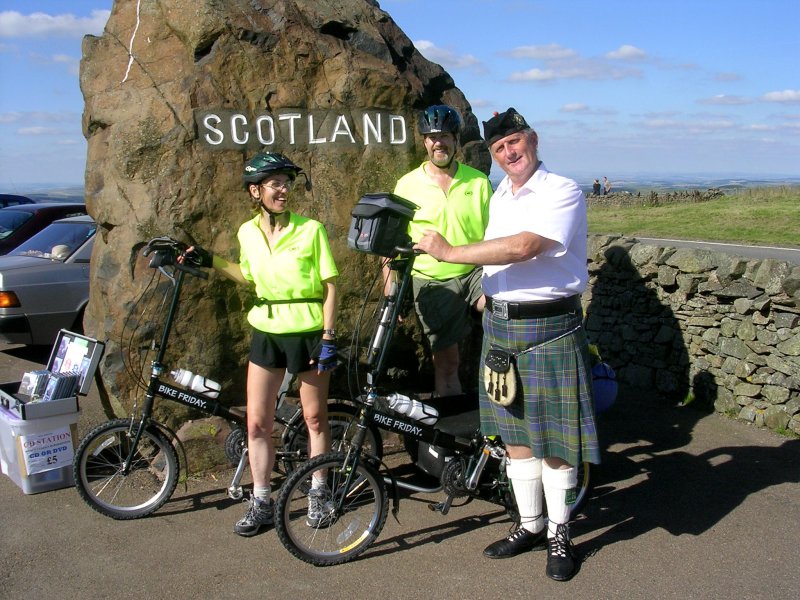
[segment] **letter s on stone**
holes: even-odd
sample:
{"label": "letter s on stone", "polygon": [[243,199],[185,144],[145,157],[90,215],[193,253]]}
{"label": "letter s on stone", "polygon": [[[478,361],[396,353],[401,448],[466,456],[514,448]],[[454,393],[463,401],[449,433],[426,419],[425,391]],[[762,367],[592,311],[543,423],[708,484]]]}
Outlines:
{"label": "letter s on stone", "polygon": [[211,133],[204,136],[207,142],[211,145],[220,145],[224,140],[224,133],[213,125],[218,125],[222,120],[218,115],[211,113],[203,117],[203,124]]}

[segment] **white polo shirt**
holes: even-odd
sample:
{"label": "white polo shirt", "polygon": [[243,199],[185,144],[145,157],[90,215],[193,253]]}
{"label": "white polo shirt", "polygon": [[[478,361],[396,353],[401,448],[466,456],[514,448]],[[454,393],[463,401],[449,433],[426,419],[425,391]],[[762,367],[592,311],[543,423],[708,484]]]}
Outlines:
{"label": "white polo shirt", "polygon": [[554,248],[527,261],[506,265],[484,265],[482,285],[485,295],[498,299],[517,302],[554,300],[583,292],[588,282],[587,257],[587,221],[585,197],[578,185],[570,179],[551,173],[541,163],[533,175],[516,194],[512,193],[510,180],[505,177],[491,198],[489,208],[489,220],[484,239],[488,240],[509,236],[528,231],[557,242]]}

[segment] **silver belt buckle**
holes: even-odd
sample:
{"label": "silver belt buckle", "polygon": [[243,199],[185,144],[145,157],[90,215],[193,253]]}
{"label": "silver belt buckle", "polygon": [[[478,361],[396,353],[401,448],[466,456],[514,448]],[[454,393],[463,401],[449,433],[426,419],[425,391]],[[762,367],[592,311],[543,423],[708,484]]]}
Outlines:
{"label": "silver belt buckle", "polygon": [[492,314],[497,318],[504,320],[509,320],[508,311],[508,301],[498,300],[492,299]]}

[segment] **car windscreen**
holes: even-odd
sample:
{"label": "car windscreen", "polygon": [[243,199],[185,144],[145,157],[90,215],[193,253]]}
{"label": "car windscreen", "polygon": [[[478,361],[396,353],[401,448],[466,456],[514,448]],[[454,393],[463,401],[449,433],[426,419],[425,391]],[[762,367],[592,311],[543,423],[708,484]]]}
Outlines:
{"label": "car windscreen", "polygon": [[88,239],[93,235],[96,229],[96,224],[92,222],[54,222],[9,253],[9,256],[31,256],[64,261]]}
{"label": "car windscreen", "polygon": [[9,236],[27,221],[31,219],[33,214],[29,212],[16,211],[12,210],[0,210],[0,240],[4,239]]}

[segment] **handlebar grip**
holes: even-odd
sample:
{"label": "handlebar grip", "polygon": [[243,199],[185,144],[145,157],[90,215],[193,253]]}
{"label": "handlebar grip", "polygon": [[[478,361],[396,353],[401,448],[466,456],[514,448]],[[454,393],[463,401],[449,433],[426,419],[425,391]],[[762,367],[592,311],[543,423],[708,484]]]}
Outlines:
{"label": "handlebar grip", "polygon": [[191,275],[202,279],[207,280],[209,276],[207,272],[203,270],[190,266],[183,264],[175,263],[174,266],[176,269],[187,273]]}
{"label": "handlebar grip", "polygon": [[407,256],[423,254],[425,252],[419,249],[415,249],[410,246],[396,246],[394,249],[395,252],[400,255]]}

